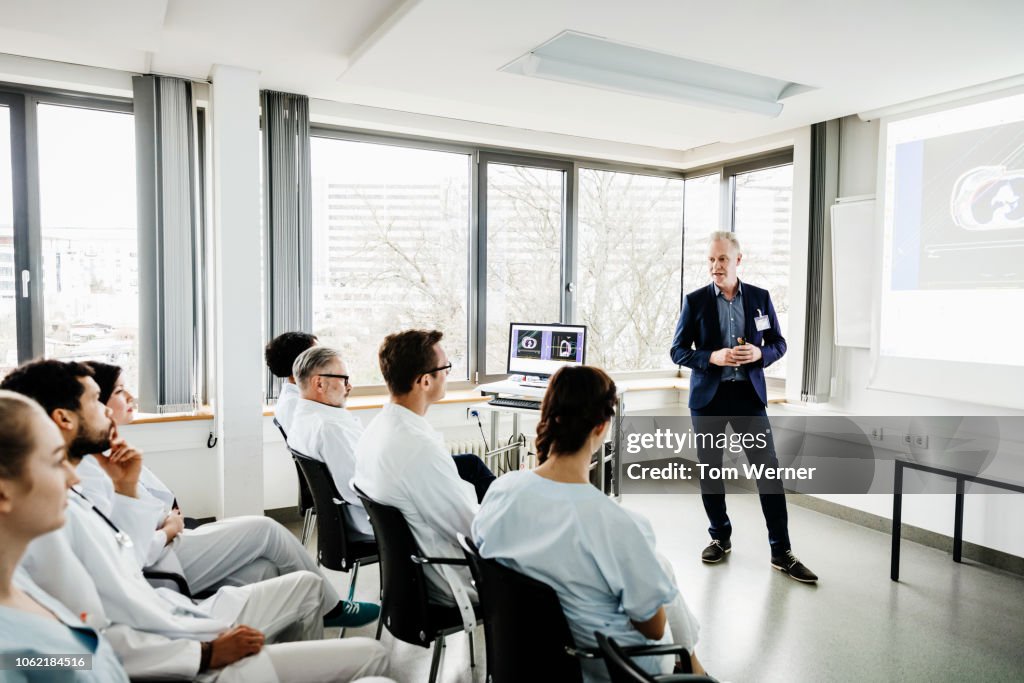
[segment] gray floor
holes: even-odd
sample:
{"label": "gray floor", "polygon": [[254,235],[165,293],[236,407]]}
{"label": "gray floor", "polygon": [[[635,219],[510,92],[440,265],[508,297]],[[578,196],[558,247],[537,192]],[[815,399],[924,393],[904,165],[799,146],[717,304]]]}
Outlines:
{"label": "gray floor", "polygon": [[[746,494],[729,495],[730,515],[734,524],[733,552],[721,565],[702,565],[698,555],[706,540],[706,520],[697,495],[626,495],[622,503],[652,519],[662,553],[673,562],[681,590],[703,626],[697,652],[711,674],[723,681],[1024,681],[1024,578],[977,564],[955,564],[947,553],[904,541],[900,584],[889,581],[890,536],[793,505],[789,507],[791,536],[796,554],[822,578],[816,587],[796,583],[770,567],[766,535],[757,496]],[[477,630],[477,668],[470,670],[466,635],[451,636],[439,680],[448,683],[479,683],[485,680],[482,628]],[[385,629],[383,641],[392,651],[392,676],[400,683],[427,681],[430,651],[393,640]],[[359,599],[376,600],[379,577],[373,566],[360,574],[357,591]],[[374,635],[375,626],[348,631],[350,635]],[[331,573],[337,584],[347,590],[347,576]]]}

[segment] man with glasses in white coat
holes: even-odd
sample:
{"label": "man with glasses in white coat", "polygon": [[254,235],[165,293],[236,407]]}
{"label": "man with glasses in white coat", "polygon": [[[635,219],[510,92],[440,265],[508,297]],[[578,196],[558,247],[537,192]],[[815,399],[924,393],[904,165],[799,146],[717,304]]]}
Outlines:
{"label": "man with glasses in white coat", "polygon": [[[408,330],[387,336],[379,350],[380,367],[390,394],[390,401],[368,425],[356,448],[355,486],[376,502],[397,508],[404,516],[421,551],[431,557],[463,557],[457,541],[458,532],[469,536],[472,521],[479,507],[478,486],[465,479],[494,477],[478,459],[463,458],[464,464],[457,464],[446,448],[442,434],[432,427],[425,416],[431,406],[445,397],[447,378],[452,365],[440,343],[443,335],[440,331]],[[436,604],[459,607],[467,630],[476,625],[472,604],[477,601],[476,591],[470,584],[470,575],[465,567],[430,565],[424,567],[429,599]]]}
{"label": "man with glasses in white coat", "polygon": [[355,448],[364,430],[362,422],[345,407],[352,386],[346,365],[337,351],[326,346],[314,346],[296,357],[292,372],[300,393],[291,417],[291,427],[288,434],[288,445],[297,452],[326,464],[331,474],[338,492],[348,504],[344,509],[345,521],[353,541],[371,541],[375,538],[366,512],[351,486],[351,480],[355,473]]}

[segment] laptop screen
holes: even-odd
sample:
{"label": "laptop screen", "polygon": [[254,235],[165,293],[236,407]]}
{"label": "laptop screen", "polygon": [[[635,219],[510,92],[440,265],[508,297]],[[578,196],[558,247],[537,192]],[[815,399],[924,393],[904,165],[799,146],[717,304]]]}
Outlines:
{"label": "laptop screen", "polygon": [[515,374],[542,377],[548,377],[565,365],[582,365],[585,361],[585,349],[586,327],[577,325],[512,323],[510,328],[508,370],[509,374]]}

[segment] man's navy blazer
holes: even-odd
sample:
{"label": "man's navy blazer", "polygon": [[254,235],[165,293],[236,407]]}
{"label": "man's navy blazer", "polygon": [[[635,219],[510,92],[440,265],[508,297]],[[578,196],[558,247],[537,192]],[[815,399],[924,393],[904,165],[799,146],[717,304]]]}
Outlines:
{"label": "man's navy blazer", "polygon": [[[710,284],[686,295],[671,349],[671,357],[676,364],[691,368],[688,406],[698,410],[708,405],[716,394],[721,378],[723,367],[710,364],[710,355],[723,346],[714,284]],[[759,361],[744,365],[749,379],[762,403],[767,405],[767,395],[763,368],[772,364],[785,354],[787,347],[768,290],[742,282],[742,296],[745,321],[744,340],[761,348],[762,357]],[[770,328],[757,332],[754,319],[758,310],[768,315]]]}

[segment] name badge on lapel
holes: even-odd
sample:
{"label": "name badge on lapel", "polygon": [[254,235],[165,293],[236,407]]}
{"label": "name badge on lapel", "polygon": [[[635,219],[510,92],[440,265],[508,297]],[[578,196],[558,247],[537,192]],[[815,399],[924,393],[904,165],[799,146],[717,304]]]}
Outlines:
{"label": "name badge on lapel", "polygon": [[763,331],[769,329],[770,327],[768,316],[762,314],[761,309],[757,309],[758,315],[754,319],[756,331]]}

